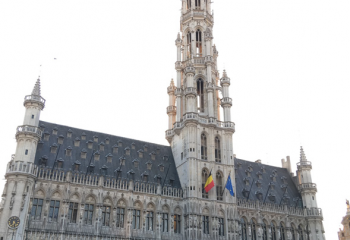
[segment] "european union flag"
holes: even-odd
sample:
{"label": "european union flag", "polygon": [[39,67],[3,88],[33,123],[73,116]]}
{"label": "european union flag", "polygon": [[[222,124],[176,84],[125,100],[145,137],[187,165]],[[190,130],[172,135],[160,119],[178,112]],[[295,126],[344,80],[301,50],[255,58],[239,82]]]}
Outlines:
{"label": "european union flag", "polygon": [[234,197],[234,193],[231,179],[230,175],[229,174],[227,181],[226,186],[225,188],[228,189],[232,197],[233,195]]}

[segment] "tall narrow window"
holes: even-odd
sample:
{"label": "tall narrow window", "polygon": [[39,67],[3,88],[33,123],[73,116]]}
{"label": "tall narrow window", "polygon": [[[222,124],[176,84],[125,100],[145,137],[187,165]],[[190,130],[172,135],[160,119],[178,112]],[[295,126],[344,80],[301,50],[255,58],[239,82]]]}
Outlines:
{"label": "tall narrow window", "polygon": [[163,221],[162,228],[163,228],[163,232],[168,232],[168,213],[163,213],[163,219],[162,217]]}
{"label": "tall narrow window", "polygon": [[140,210],[133,210],[133,221],[132,223],[133,229],[140,229]]}
{"label": "tall narrow window", "polygon": [[271,222],[271,240],[277,240],[276,235],[276,228],[273,222]]}
{"label": "tall narrow window", "polygon": [[94,205],[90,204],[85,204],[84,213],[84,223],[88,225],[92,225],[93,213],[94,209]]}
{"label": "tall narrow window", "polygon": [[147,212],[146,223],[146,230],[151,231],[153,231],[153,222],[154,214],[151,210],[150,212]]}
{"label": "tall narrow window", "polygon": [[224,218],[220,218],[218,219],[219,221],[219,236],[224,236],[225,235],[224,232]]}
{"label": "tall narrow window", "polygon": [[181,232],[181,217],[180,215],[176,215],[175,213],[174,218],[174,233],[180,234]]}
{"label": "tall narrow window", "polygon": [[296,240],[296,233],[294,225],[293,224],[291,230],[292,240]]}
{"label": "tall narrow window", "polygon": [[70,223],[76,223],[77,221],[78,205],[78,203],[71,203],[73,202],[69,203],[69,205],[68,218]]}
{"label": "tall narrow window", "polygon": [[123,208],[119,208],[118,206],[117,211],[117,220],[116,218],[117,227],[122,228],[124,228],[124,221],[125,209]]}
{"label": "tall narrow window", "polygon": [[[198,29],[196,32],[196,56],[198,57],[202,57],[202,32]],[[197,0],[195,1],[199,1],[201,0]]]}
{"label": "tall narrow window", "polygon": [[220,141],[219,137],[216,137],[215,140],[215,161],[221,163],[221,148]]}
{"label": "tall narrow window", "polygon": [[53,200],[50,202],[49,219],[51,221],[57,222],[58,221],[59,209],[60,205],[60,201],[57,201]]}
{"label": "tall narrow window", "polygon": [[256,240],[257,239],[256,232],[256,225],[253,219],[251,221],[251,240]]}
{"label": "tall narrow window", "polygon": [[247,227],[245,219],[242,218],[241,221],[241,232],[242,240],[247,240]]}
{"label": "tall narrow window", "polygon": [[201,5],[201,0],[195,0],[195,5],[196,9],[200,9]]}
{"label": "tall narrow window", "polygon": [[283,224],[281,223],[280,227],[280,231],[281,237],[280,235],[280,240],[285,240],[286,239],[285,236],[285,230]]}
{"label": "tall narrow window", "polygon": [[203,232],[205,234],[209,234],[209,216],[202,216],[202,220]]}
{"label": "tall narrow window", "polygon": [[263,235],[263,240],[267,240],[268,239],[267,236],[267,226],[265,222],[264,221],[262,225]]}
{"label": "tall narrow window", "polygon": [[208,194],[205,190],[204,188],[207,180],[209,176],[209,174],[207,170],[205,169],[203,169],[202,174],[202,198],[206,198],[206,199],[208,198]]}
{"label": "tall narrow window", "polygon": [[207,160],[207,139],[205,134],[203,133],[201,136],[201,159],[206,160]]}
{"label": "tall narrow window", "polygon": [[102,209],[102,225],[105,226],[109,226],[110,221],[110,217],[111,207],[107,206],[103,206]]}
{"label": "tall narrow window", "polygon": [[187,10],[191,9],[191,1],[193,0],[187,0]]}
{"label": "tall narrow window", "polygon": [[299,225],[298,230],[299,234],[299,238],[300,240],[304,240],[304,233],[301,225]]}
{"label": "tall narrow window", "polygon": [[197,104],[198,112],[204,112],[204,83],[202,79],[198,79],[197,82]]}
{"label": "tall narrow window", "polygon": [[33,204],[31,212],[31,216],[35,218],[33,219],[39,220],[41,218],[41,214],[43,205],[43,199],[36,199],[36,197],[33,201]]}
{"label": "tall narrow window", "polygon": [[192,50],[191,46],[192,38],[190,30],[187,34],[187,59],[190,59],[191,57],[191,48]]}
{"label": "tall narrow window", "polygon": [[222,193],[223,189],[222,176],[221,172],[217,172],[216,177],[216,186],[217,200],[223,201],[221,200],[223,200]]}

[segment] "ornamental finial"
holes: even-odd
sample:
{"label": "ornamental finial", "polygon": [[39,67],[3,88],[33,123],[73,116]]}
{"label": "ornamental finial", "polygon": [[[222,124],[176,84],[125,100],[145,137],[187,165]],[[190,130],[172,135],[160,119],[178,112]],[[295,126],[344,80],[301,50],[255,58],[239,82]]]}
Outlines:
{"label": "ornamental finial", "polygon": [[40,76],[39,76],[34,87],[33,92],[32,90],[32,95],[39,96],[41,96],[41,91],[40,87],[41,89],[40,82]]}
{"label": "ornamental finial", "polygon": [[303,148],[301,145],[300,154],[300,162],[307,162],[306,156],[304,152]]}

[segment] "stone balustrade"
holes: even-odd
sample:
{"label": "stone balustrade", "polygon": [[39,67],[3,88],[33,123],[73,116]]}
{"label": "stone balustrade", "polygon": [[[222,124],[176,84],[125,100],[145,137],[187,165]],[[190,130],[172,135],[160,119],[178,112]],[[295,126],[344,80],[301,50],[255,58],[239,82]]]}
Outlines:
{"label": "stone balustrade", "polygon": [[203,10],[197,9],[193,10],[190,10],[186,13],[182,15],[181,20],[183,22],[185,22],[189,20],[189,19],[196,18],[206,18],[211,22],[213,23],[213,16],[208,12]]}
{"label": "stone balustrade", "polygon": [[21,174],[19,173],[26,174],[30,174],[36,177],[38,169],[37,166],[32,163],[30,163],[22,161],[15,161],[13,160],[9,162],[7,166],[6,175],[9,174]]}
{"label": "stone balustrade", "polygon": [[32,95],[27,95],[26,97],[25,95],[24,101],[24,105],[26,105],[26,103],[33,102],[37,103],[43,106],[44,108],[46,100],[40,96]]}
{"label": "stone balustrade", "polygon": [[323,217],[322,209],[318,208],[309,208],[311,209],[306,209],[306,216],[309,217]]}
{"label": "stone balustrade", "polygon": [[21,134],[27,134],[32,135],[36,137],[41,138],[42,134],[42,132],[40,128],[33,126],[26,125],[22,126],[18,126],[17,128],[16,137],[17,137]]}
{"label": "stone balustrade", "polygon": [[314,183],[302,183],[304,184],[300,184],[298,187],[299,192],[300,191],[307,190],[316,190],[317,192],[317,185]]}
{"label": "stone balustrade", "polygon": [[172,113],[176,113],[177,108],[175,107],[177,106],[168,106],[167,109],[167,114]]}
{"label": "stone balustrade", "polygon": [[302,168],[308,168],[312,169],[312,163],[307,161],[305,162],[301,162],[297,163],[297,168],[298,170]]}
{"label": "stone balustrade", "polygon": [[226,106],[232,106],[232,98],[226,97],[225,97],[221,99],[221,104],[223,107]]}
{"label": "stone balustrade", "polygon": [[193,87],[189,87],[185,88],[185,95],[187,96],[188,95],[192,95],[196,96],[197,94],[197,89]]}

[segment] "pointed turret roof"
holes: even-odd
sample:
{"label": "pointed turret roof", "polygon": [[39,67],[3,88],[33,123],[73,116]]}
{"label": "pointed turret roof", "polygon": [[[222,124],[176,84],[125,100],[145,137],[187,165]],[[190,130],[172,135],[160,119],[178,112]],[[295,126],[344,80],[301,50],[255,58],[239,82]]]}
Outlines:
{"label": "pointed turret roof", "polygon": [[40,87],[41,89],[40,82],[40,77],[39,77],[36,82],[36,83],[32,92],[32,95],[39,96],[41,96],[41,91]]}
{"label": "pointed turret roof", "polygon": [[223,78],[228,78],[228,76],[226,70],[223,70]]}
{"label": "pointed turret roof", "polygon": [[306,156],[304,152],[303,148],[301,145],[300,154],[300,162],[307,162]]}

